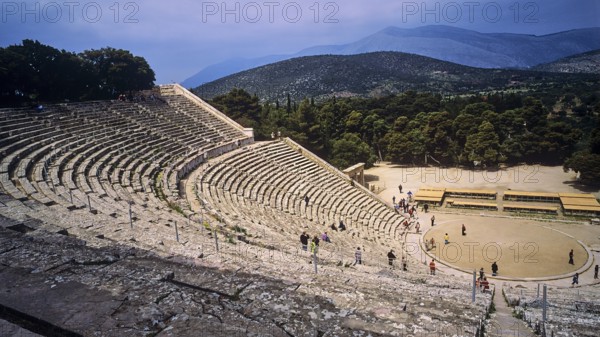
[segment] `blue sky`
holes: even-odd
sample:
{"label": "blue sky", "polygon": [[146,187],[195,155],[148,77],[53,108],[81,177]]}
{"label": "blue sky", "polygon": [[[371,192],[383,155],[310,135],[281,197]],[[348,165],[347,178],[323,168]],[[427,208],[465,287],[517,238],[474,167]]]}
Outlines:
{"label": "blue sky", "polygon": [[157,84],[182,81],[207,66],[229,58],[242,57],[248,58],[274,54],[291,54],[313,45],[349,43],[389,26],[409,28],[427,25],[442,24],[484,32],[504,32],[542,35],[570,29],[600,26],[600,0],[494,0],[437,1],[425,0],[308,0],[270,0],[240,1],[224,0],[206,1],[178,0],[170,1],[160,0],[130,1],[126,0],[94,1],[4,1],[0,3],[0,46],[15,44],[24,39],[35,39],[58,48],[76,52],[109,46],[131,50],[135,54],[145,57],[157,74]]}

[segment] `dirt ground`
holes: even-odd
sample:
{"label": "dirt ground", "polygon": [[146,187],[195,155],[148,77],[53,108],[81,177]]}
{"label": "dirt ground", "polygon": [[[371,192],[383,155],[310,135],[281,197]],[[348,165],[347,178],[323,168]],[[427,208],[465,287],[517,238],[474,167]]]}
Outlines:
{"label": "dirt ground", "polygon": [[[532,221],[495,218],[481,218],[454,216],[439,214],[435,217],[438,224],[429,230],[424,236],[425,240],[435,239],[437,247],[430,252],[443,262],[468,270],[479,270],[482,266],[486,273],[491,275],[491,263],[497,261],[500,275],[517,278],[544,277],[566,274],[574,272],[583,266],[587,260],[588,255],[584,247],[573,238]],[[574,249],[574,265],[568,264],[568,254],[570,249]],[[461,236],[461,226],[464,222],[467,229],[466,236]],[[449,237],[449,245],[444,244],[444,236],[447,232]]]}
{"label": "dirt ground", "polygon": [[[542,216],[529,219],[511,218],[494,211],[468,211],[443,208],[435,208],[426,214],[419,213],[422,235],[411,234],[411,240],[418,242],[434,238],[437,245],[430,253],[440,259],[444,263],[462,270],[479,270],[482,266],[487,274],[491,276],[491,263],[497,259],[500,276],[519,278],[536,278],[571,274],[582,267],[588,259],[588,254],[582,244],[595,251],[600,251],[600,226],[580,221],[561,222],[551,217],[545,216],[548,220],[538,220]],[[410,168],[381,164],[364,172],[368,180],[381,188],[380,197],[391,204],[392,197],[405,198],[408,191],[416,192],[422,186],[479,189],[491,189],[501,192],[509,189],[526,191],[591,193],[599,197],[600,191],[583,188],[576,183],[576,175],[572,172],[564,173],[562,167],[532,166],[521,166],[498,171],[471,171],[460,169],[445,169],[420,167]],[[568,254],[570,249],[574,249],[574,265],[568,264]],[[461,226],[464,222],[467,229],[467,236],[461,236]],[[432,228],[430,224],[431,214],[436,216],[436,226]],[[450,236],[450,244],[444,245],[444,233]],[[403,194],[399,193],[398,184],[403,186]]]}

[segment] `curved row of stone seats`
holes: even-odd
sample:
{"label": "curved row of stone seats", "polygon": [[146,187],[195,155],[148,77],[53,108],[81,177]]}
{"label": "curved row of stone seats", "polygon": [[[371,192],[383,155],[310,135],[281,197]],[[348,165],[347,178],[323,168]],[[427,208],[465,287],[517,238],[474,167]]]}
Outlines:
{"label": "curved row of stone seats", "polygon": [[[403,251],[401,242],[376,242],[364,231],[353,227],[349,219],[344,220],[348,227],[346,232],[333,231],[328,224],[319,223],[297,216],[276,208],[267,206],[248,198],[240,198],[234,201],[235,194],[227,193],[213,186],[207,187],[211,190],[201,190],[200,183],[197,192],[200,199],[205,201],[211,211],[227,223],[244,228],[251,240],[260,240],[263,245],[283,247],[287,249],[300,250],[298,238],[304,230],[311,236],[316,235],[320,236],[323,232],[328,232],[333,243],[321,243],[322,256],[328,260],[335,258],[334,264],[344,260],[347,264],[353,262],[355,249],[359,246],[363,248],[365,263],[372,265],[382,265],[387,263],[386,254],[392,248],[399,252]],[[206,170],[206,166],[199,169]]]}
{"label": "curved row of stone seats", "polygon": [[[188,121],[193,121],[194,123],[204,125],[207,129],[212,130],[212,134],[217,135],[226,140],[239,138],[245,136],[241,131],[231,127],[230,125],[219,118],[215,118],[215,116],[211,116],[211,113],[205,109],[190,101],[184,97],[177,95],[167,96],[165,98],[166,102],[177,111],[181,112],[182,117],[185,116]],[[214,139],[218,139],[218,137],[214,137]]]}
{"label": "curved row of stone seats", "polygon": [[[200,154],[224,138],[212,139],[193,133],[207,131],[199,122],[197,129],[190,126],[195,120],[180,113],[169,111],[170,107],[164,103],[145,106],[140,103],[105,101],[49,105],[42,111],[34,109],[11,109],[1,112],[2,122],[0,131],[3,136],[0,149],[3,154],[0,171],[3,188],[18,199],[32,198],[48,205],[57,204],[83,209],[90,201],[104,212],[114,215],[124,214],[128,204],[120,201],[133,201],[147,207],[144,202],[154,198],[148,197],[156,180],[163,167],[169,167],[175,174],[168,174],[171,180],[180,178],[179,170],[195,158],[189,158],[190,148],[196,148]],[[185,138],[177,138],[182,131],[189,132]],[[168,114],[184,116],[182,118],[171,118]],[[138,114],[144,123],[134,120]],[[155,209],[162,207],[159,203],[154,203]],[[135,194],[143,192],[147,194],[142,197]],[[113,200],[104,200],[108,195]],[[140,158],[139,153],[148,154]]]}
{"label": "curved row of stone seats", "polygon": [[[205,168],[197,189],[213,196],[214,200],[226,200],[234,203],[229,208],[237,209],[244,199],[250,199],[262,207],[274,208],[288,213],[295,214],[315,222],[329,224],[338,222],[343,219],[355,226],[381,234],[388,234],[391,238],[395,238],[402,233],[396,230],[402,218],[370,195],[354,187],[346,180],[321,168],[320,165],[300,154],[284,142],[273,142],[254,147],[248,147],[225,156],[212,165]],[[304,201],[304,196],[310,196],[308,206]],[[225,198],[219,194],[230,194]]]}
{"label": "curved row of stone seats", "polygon": [[[388,292],[390,302],[388,307],[402,309],[402,305],[407,305],[411,313],[419,307],[435,307],[434,312],[448,311],[458,303],[466,303],[470,297],[470,288],[468,282],[461,282],[452,277],[440,275],[430,279],[423,279],[423,274],[428,273],[418,261],[409,265],[410,274],[396,271],[388,271],[386,255],[388,249],[377,243],[359,239],[346,232],[329,232],[333,240],[331,244],[322,242],[319,254],[319,275],[325,275],[336,290],[332,292],[322,287],[315,288],[322,296],[346,303],[343,299],[349,300],[348,295],[356,301],[363,303],[360,310],[381,306],[374,303],[367,305],[364,301],[372,297],[367,295],[376,288]],[[258,207],[254,201],[249,201],[248,209],[254,217],[252,222],[241,219],[237,222],[248,234],[250,241],[260,240],[264,245],[247,245],[243,242],[237,242],[234,246],[222,245],[220,256],[229,262],[237,263],[240,270],[267,270],[274,274],[293,275],[304,280],[303,275],[313,278],[313,266],[307,263],[312,258],[300,250],[298,236],[304,229],[310,234],[317,234],[328,229],[316,224],[306,225],[301,219],[276,209]],[[358,246],[364,247],[363,266],[350,267],[354,259],[354,249]],[[482,306],[471,314],[471,318],[481,318],[483,307],[489,304],[489,297],[478,294],[478,305]],[[204,251],[204,256],[214,254],[209,245]],[[307,279],[304,288],[311,288],[313,282]],[[473,326],[472,322],[459,327],[469,328]],[[382,276],[386,279],[382,285]],[[361,297],[354,299],[354,294]]]}
{"label": "curved row of stone seats", "polygon": [[[600,314],[600,294],[597,290],[597,285],[592,285],[573,288],[565,288],[548,286],[547,295],[547,299],[548,303],[547,312],[546,335],[593,336],[597,335],[597,331]],[[516,306],[517,313],[523,313],[523,319],[528,322],[533,323],[542,321],[542,290],[538,296],[537,290],[511,286],[504,288],[505,295],[511,305]]]}

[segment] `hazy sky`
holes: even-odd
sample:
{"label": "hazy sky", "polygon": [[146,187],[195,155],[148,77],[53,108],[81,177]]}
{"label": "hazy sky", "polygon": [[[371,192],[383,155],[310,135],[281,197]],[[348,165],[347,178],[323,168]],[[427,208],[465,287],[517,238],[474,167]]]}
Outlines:
{"label": "hazy sky", "polygon": [[24,39],[35,39],[45,44],[75,52],[109,46],[131,50],[134,54],[145,57],[157,74],[157,84],[182,81],[208,65],[236,57],[254,57],[275,54],[290,54],[314,45],[348,43],[362,38],[388,26],[407,28],[429,25],[442,24],[485,32],[506,32],[542,35],[570,29],[600,26],[600,0],[546,0],[542,1],[512,0],[481,1],[381,0],[346,0],[240,1],[224,0],[208,1],[176,0],[172,1],[158,0],[134,1],[120,0],[100,1],[4,1],[0,3],[0,46],[15,44]]}

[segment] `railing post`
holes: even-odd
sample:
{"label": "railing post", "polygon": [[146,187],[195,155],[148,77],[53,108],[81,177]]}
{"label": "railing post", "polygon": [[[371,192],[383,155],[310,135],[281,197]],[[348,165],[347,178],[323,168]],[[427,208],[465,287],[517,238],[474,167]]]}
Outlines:
{"label": "railing post", "polygon": [[130,224],[130,228],[133,229],[132,211],[132,203],[131,201],[127,204],[129,204],[129,216]]}
{"label": "railing post", "polygon": [[476,299],[476,272],[474,269],[473,274],[473,276],[472,281],[473,279],[472,286],[472,303],[474,303]]}
{"label": "railing post", "polygon": [[215,241],[216,251],[219,252],[219,250],[218,237],[217,232],[215,228],[214,233]]}
{"label": "railing post", "polygon": [[544,284],[543,289],[543,304],[542,302],[543,307],[542,316],[542,320],[543,324],[545,324],[547,319],[547,286],[548,285]]}

